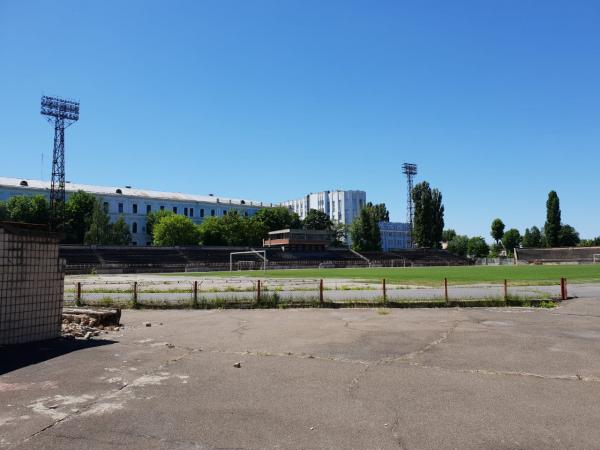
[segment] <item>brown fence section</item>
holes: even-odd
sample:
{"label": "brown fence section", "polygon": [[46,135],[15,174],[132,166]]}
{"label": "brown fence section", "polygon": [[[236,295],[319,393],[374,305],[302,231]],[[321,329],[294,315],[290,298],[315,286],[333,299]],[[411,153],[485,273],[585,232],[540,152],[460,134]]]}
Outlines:
{"label": "brown fence section", "polygon": [[276,279],[216,278],[176,281],[121,281],[79,282],[65,285],[65,303],[83,306],[164,307],[218,308],[223,307],[253,308],[258,307],[304,307],[385,306],[398,307],[421,306],[530,306],[546,301],[567,300],[567,279],[562,279],[553,286],[511,286],[508,280],[500,284],[481,286],[452,286],[447,279],[441,280],[438,286],[410,287],[388,283],[384,278],[378,282],[350,282],[346,280],[300,279]]}

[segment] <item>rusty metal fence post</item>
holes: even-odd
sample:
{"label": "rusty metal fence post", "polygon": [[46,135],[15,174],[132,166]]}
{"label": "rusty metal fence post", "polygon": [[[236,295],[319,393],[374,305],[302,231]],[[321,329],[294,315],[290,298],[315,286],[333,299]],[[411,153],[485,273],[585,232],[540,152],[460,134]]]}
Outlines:
{"label": "rusty metal fence post", "polygon": [[198,308],[198,283],[196,279],[193,284],[193,294],[192,307],[194,308]]}
{"label": "rusty metal fence post", "polygon": [[257,280],[257,286],[256,299],[257,303],[260,302],[261,298],[261,281],[259,280]]}
{"label": "rusty metal fence post", "polygon": [[507,279],[504,279],[504,283],[503,294],[504,301],[505,303],[508,299],[508,286]]}
{"label": "rusty metal fence post", "polygon": [[447,278],[444,278],[444,292],[445,302],[447,303],[449,302],[448,289],[448,282]]}
{"label": "rusty metal fence post", "polygon": [[134,281],[133,283],[132,298],[132,306],[133,308],[137,308],[139,306],[138,303],[138,292],[137,285],[138,285],[137,281]]}
{"label": "rusty metal fence post", "polygon": [[383,302],[387,302],[387,293],[386,284],[386,280],[384,277],[382,280]]}
{"label": "rusty metal fence post", "polygon": [[319,288],[319,301],[321,306],[323,306],[324,300],[323,290],[324,291],[323,279],[320,279]]}
{"label": "rusty metal fence post", "polygon": [[82,294],[81,289],[81,282],[77,282],[77,286],[76,301],[76,306],[82,306],[81,298]]}
{"label": "rusty metal fence post", "polygon": [[560,279],[561,293],[561,300],[567,300],[568,298],[567,286],[567,282],[566,278],[562,278]]}

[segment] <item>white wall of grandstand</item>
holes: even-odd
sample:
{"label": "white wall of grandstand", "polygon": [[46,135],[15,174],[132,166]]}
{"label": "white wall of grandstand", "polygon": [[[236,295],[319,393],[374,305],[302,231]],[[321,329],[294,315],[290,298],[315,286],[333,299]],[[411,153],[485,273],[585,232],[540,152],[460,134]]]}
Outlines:
{"label": "white wall of grandstand", "polygon": [[[227,198],[212,195],[196,195],[136,189],[130,186],[120,187],[110,187],[69,183],[65,187],[67,198],[74,192],[81,190],[95,195],[104,207],[113,223],[121,214],[132,232],[132,241],[134,245],[150,245],[149,239],[146,235],[146,214],[151,211],[168,210],[190,217],[195,223],[201,223],[205,217],[221,217],[234,210],[243,215],[252,216],[261,208],[275,206],[271,203]],[[50,192],[50,181],[0,177],[0,201],[5,201],[14,196],[25,195],[43,195],[48,199]]]}
{"label": "white wall of grandstand", "polygon": [[366,192],[359,190],[334,190],[311,193],[299,199],[286,201],[280,204],[287,207],[299,215],[301,219],[304,219],[310,209],[315,209],[326,213],[332,221],[348,225],[359,215],[361,209],[366,203]]}

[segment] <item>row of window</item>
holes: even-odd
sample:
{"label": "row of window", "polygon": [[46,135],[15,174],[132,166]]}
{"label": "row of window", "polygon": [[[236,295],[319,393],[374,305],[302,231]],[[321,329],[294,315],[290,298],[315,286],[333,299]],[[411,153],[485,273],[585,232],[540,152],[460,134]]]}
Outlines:
{"label": "row of window", "polygon": [[[193,207],[183,207],[183,215],[189,217],[195,217]],[[124,204],[119,202],[117,210],[120,214],[124,213]],[[137,215],[138,211],[138,205],[133,203],[132,208],[132,213]],[[107,214],[109,211],[109,205],[108,201],[103,203],[104,210]],[[205,209],[201,208],[199,211],[199,217],[201,218],[205,217]],[[152,205],[146,205],[146,214],[152,212]],[[173,205],[172,209],[173,213],[178,214],[178,207]],[[211,208],[210,212],[210,216],[216,216],[216,210]],[[165,206],[161,204],[160,211],[165,210]],[[222,210],[222,215],[227,215],[227,210]],[[248,211],[244,211],[244,216],[248,216]]]}

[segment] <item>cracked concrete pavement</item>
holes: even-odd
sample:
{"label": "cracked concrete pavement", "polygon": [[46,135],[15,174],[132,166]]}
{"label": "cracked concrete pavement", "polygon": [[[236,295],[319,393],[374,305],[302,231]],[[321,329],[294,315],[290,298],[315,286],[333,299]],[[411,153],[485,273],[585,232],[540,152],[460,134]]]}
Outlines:
{"label": "cracked concrete pavement", "polygon": [[[182,448],[382,448],[426,449],[449,448],[598,448],[600,429],[600,298],[579,298],[563,303],[558,309],[502,308],[382,310],[374,309],[348,309],[164,311],[123,311],[124,330],[89,341],[57,341],[26,348],[0,350],[0,449],[49,448]],[[23,362],[9,361],[23,355]]]}

